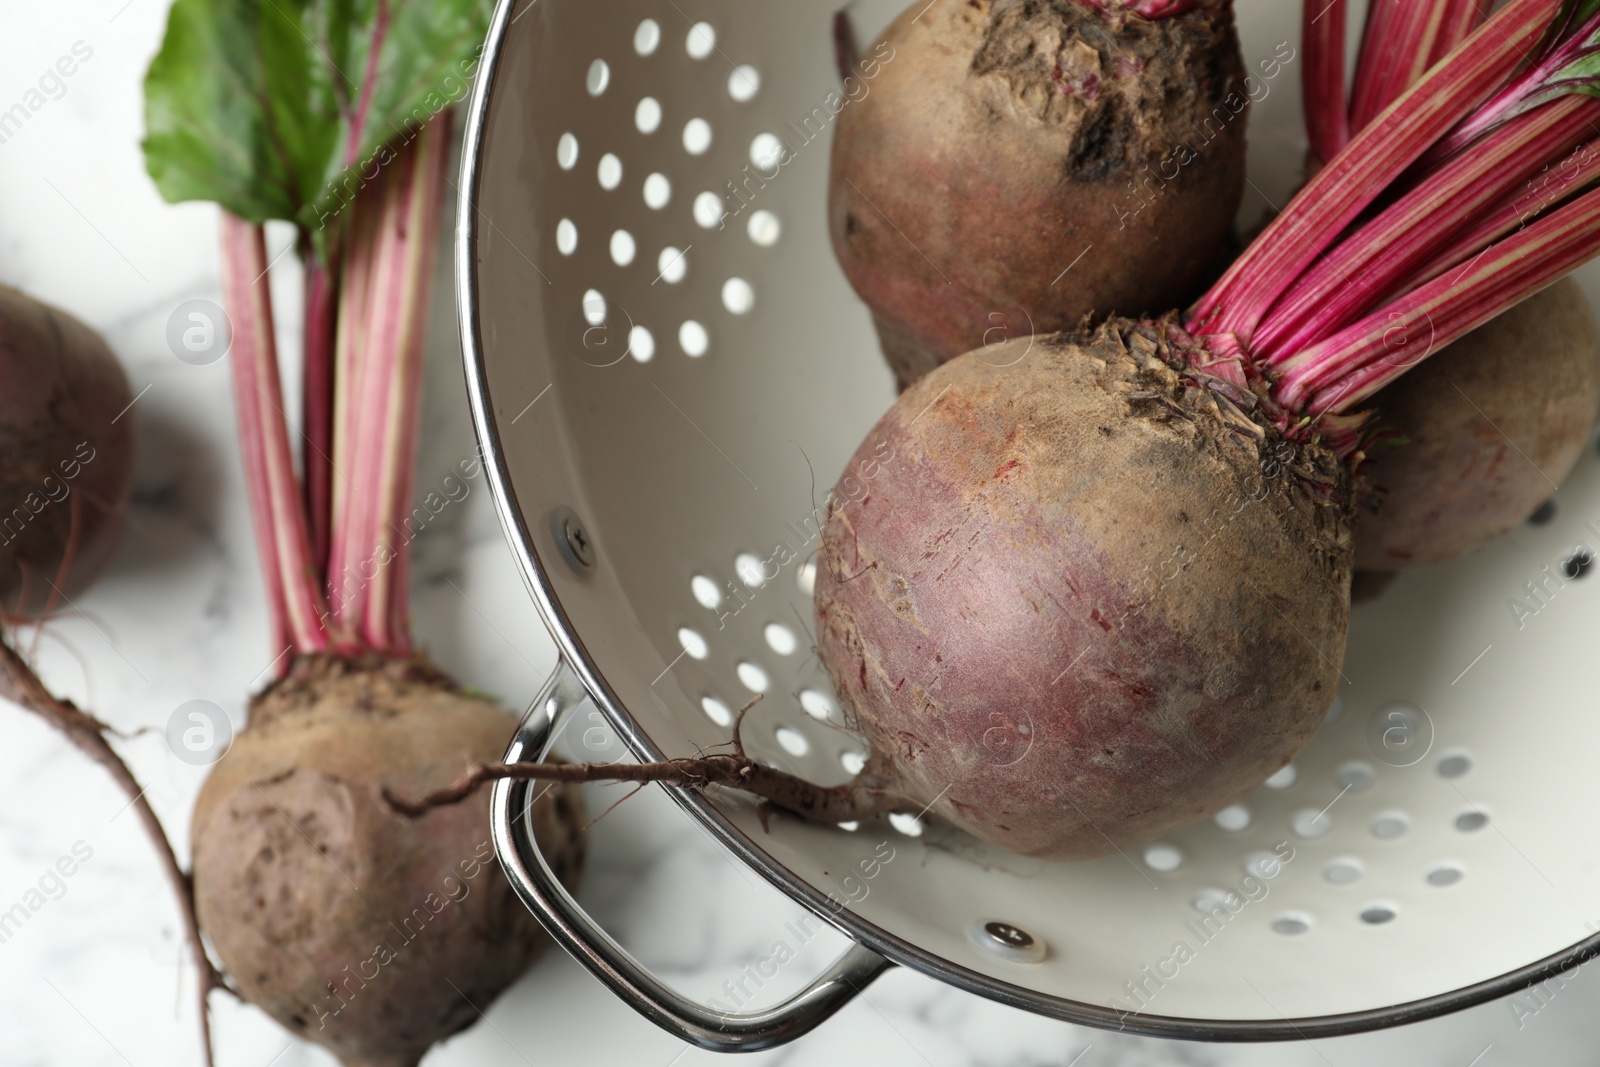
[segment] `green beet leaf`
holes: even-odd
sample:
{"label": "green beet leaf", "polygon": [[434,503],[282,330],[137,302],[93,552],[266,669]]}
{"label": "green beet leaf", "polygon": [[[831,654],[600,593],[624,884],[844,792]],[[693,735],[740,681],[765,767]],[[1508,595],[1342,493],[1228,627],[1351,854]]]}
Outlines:
{"label": "green beet leaf", "polygon": [[150,67],[145,84],[147,136],[143,144],[148,172],[168,201],[210,200],[249,221],[286,220],[296,223],[318,249],[324,247],[354,195],[428,119],[465,96],[475,75],[492,5],[491,0],[175,0],[162,47]]}

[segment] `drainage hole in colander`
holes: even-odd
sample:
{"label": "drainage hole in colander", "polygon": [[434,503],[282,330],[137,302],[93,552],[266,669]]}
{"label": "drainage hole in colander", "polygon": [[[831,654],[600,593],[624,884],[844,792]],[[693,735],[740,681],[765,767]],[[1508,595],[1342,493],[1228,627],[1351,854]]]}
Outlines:
{"label": "drainage hole in colander", "polygon": [[1263,782],[1266,787],[1273,789],[1287,789],[1293,785],[1297,777],[1297,770],[1291,762]]}
{"label": "drainage hole in colander", "polygon": [[728,280],[723,287],[722,297],[724,305],[731,314],[742,317],[753,309],[755,301],[755,292],[750,283],[741,278],[734,277]]}
{"label": "drainage hole in colander", "polygon": [[649,135],[654,133],[660,128],[663,118],[663,110],[659,101],[653,97],[646,97],[641,99],[636,107],[635,118],[636,127],[641,134]]}
{"label": "drainage hole in colander", "polygon": [[696,575],[691,578],[691,591],[697,602],[707,609],[714,610],[721,606],[723,595],[721,589],[714,580],[704,575]]}
{"label": "drainage hole in colander", "polygon": [[1324,879],[1332,885],[1348,885],[1357,882],[1363,876],[1364,868],[1358,859],[1342,858],[1331,862],[1324,870]]}
{"label": "drainage hole in colander", "polygon": [[1236,804],[1219,811],[1214,817],[1214,821],[1221,829],[1231,832],[1239,832],[1249,827],[1252,817],[1248,808],[1241,804]]}
{"label": "drainage hole in colander", "polygon": [[1363,922],[1372,925],[1381,925],[1389,922],[1396,918],[1397,912],[1393,906],[1386,904],[1375,904],[1367,907],[1360,912],[1360,917]]}
{"label": "drainage hole in colander", "polygon": [[1147,866],[1156,871],[1164,873],[1169,873],[1178,869],[1183,863],[1183,853],[1174,846],[1166,843],[1159,843],[1149,846],[1144,853],[1144,860]]}
{"label": "drainage hole in colander", "polygon": [[762,209],[753,213],[748,225],[748,234],[751,241],[759,247],[770,247],[776,244],[781,235],[781,223],[777,215],[770,211]]}
{"label": "drainage hole in colander", "polygon": [[589,289],[582,298],[582,308],[585,319],[592,326],[601,326],[606,322],[608,311],[607,301],[597,290]]}
{"label": "drainage hole in colander", "polygon": [[690,155],[699,156],[708,151],[711,146],[713,139],[712,128],[707,120],[697,117],[689,121],[685,126],[683,133],[683,144],[685,149]]}
{"label": "drainage hole in colander", "polygon": [[575,167],[579,159],[579,144],[575,135],[569,132],[562,135],[558,142],[557,161],[562,170],[570,171]]}
{"label": "drainage hole in colander", "polygon": [[682,627],[678,632],[678,637],[684,652],[694,659],[703,660],[707,658],[709,651],[709,647],[704,637],[690,627]]}
{"label": "drainage hole in colander", "polygon": [[586,87],[590,95],[598,97],[604,93],[609,86],[611,78],[611,71],[609,65],[602,59],[595,59],[589,68],[586,77]]}
{"label": "drainage hole in colander", "polygon": [[1465,776],[1472,768],[1472,761],[1469,755],[1462,753],[1455,753],[1442,756],[1437,765],[1437,774],[1447,779],[1455,779]]}
{"label": "drainage hole in colander", "polygon": [[705,229],[714,229],[721,225],[724,212],[724,201],[720,195],[711,191],[706,191],[697,196],[693,206],[694,217],[697,224]]}
{"label": "drainage hole in colander", "polygon": [[894,829],[909,837],[920,837],[923,833],[923,824],[919,817],[903,813],[895,813],[888,816],[889,821]]}
{"label": "drainage hole in colander", "polygon": [[765,585],[766,580],[761,559],[748,551],[738,555],[735,559],[735,570],[740,579],[748,588],[758,589]]}
{"label": "drainage hole in colander", "polygon": [[800,757],[807,755],[810,751],[810,744],[803,734],[793,728],[785,726],[777,729],[774,736],[780,746],[788,753],[793,756]]}
{"label": "drainage hole in colander", "polygon": [[1225,890],[1214,888],[1205,888],[1198,892],[1191,902],[1195,910],[1204,915],[1209,915],[1221,910],[1231,911],[1236,909],[1229,904],[1240,899],[1234,894]]}
{"label": "drainage hole in colander", "polygon": [[769,180],[775,177],[784,162],[785,145],[777,136],[769,132],[763,132],[753,139],[750,151],[751,162],[757,169],[761,176]]}
{"label": "drainage hole in colander", "polygon": [[1295,936],[1306,933],[1311,927],[1312,921],[1308,915],[1295,913],[1283,915],[1272,922],[1271,927],[1276,933],[1287,936]]}
{"label": "drainage hole in colander", "polygon": [[601,158],[597,170],[597,178],[602,188],[607,191],[613,191],[619,187],[623,178],[623,166],[619,158],[613,153],[608,153]]}
{"label": "drainage hole in colander", "polygon": [[764,636],[767,644],[774,652],[782,656],[792,655],[798,649],[798,639],[792,630],[780,623],[769,623],[764,630]]}
{"label": "drainage hole in colander", "polygon": [[576,225],[570,219],[564,218],[557,224],[556,239],[558,251],[564,256],[572,256],[578,248],[579,235]]}
{"label": "drainage hole in colander", "polygon": [[817,567],[814,557],[803,564],[797,573],[797,583],[802,593],[808,597],[814,596]]}
{"label": "drainage hole in colander", "polygon": [[740,681],[746,688],[755,693],[765,693],[770,685],[769,676],[763,668],[751,661],[741,661],[736,668],[736,673]]}
{"label": "drainage hole in colander", "polygon": [[799,701],[804,711],[813,718],[822,721],[828,720],[834,709],[833,701],[828,696],[814,689],[805,689],[800,692]]}
{"label": "drainage hole in colander", "polygon": [[856,832],[859,828],[859,822],[855,821],[850,821],[837,824],[838,828],[847,832]]}
{"label": "drainage hole in colander", "polygon": [[651,210],[662,210],[670,203],[672,194],[670,180],[663,174],[657,172],[649,175],[643,185],[643,197],[646,204]]}
{"label": "drainage hole in colander", "polygon": [[727,705],[717,698],[707,696],[702,699],[702,707],[707,716],[717,725],[723,727],[730,727],[733,723],[733,714]]}
{"label": "drainage hole in colander", "polygon": [[1376,775],[1375,769],[1369,764],[1361,761],[1351,761],[1340,766],[1336,773],[1336,782],[1342,791],[1357,793],[1363,792],[1371,788],[1375,781]]}
{"label": "drainage hole in colander", "polygon": [[703,60],[710,56],[716,45],[716,33],[714,27],[706,22],[700,22],[691,27],[686,42],[686,49],[689,56],[696,60]]}
{"label": "drainage hole in colander", "polygon": [[675,247],[669,246],[662,250],[658,258],[659,279],[673,285],[682,282],[687,275],[688,265],[686,252]]}
{"label": "drainage hole in colander", "polygon": [[1373,836],[1381,840],[1392,840],[1397,839],[1404,835],[1409,829],[1409,820],[1404,814],[1395,812],[1380,814],[1371,825],[1371,832]]}
{"label": "drainage hole in colander", "polygon": [[659,24],[654,19],[644,19],[636,29],[634,37],[634,47],[637,54],[641,56],[648,56],[653,54],[659,46],[662,34]]}
{"label": "drainage hole in colander", "polygon": [[1332,829],[1332,820],[1326,812],[1308,808],[1296,812],[1291,820],[1291,827],[1294,833],[1303,838],[1315,840],[1324,836]]}
{"label": "drainage hole in colander", "polygon": [[688,320],[680,326],[679,337],[680,346],[685,354],[693,358],[698,358],[705,355],[709,347],[709,336],[704,326],[693,320]]}
{"label": "drainage hole in colander", "polygon": [[853,777],[859,775],[866,765],[866,755],[860,751],[850,750],[842,753],[840,757],[840,763],[843,770]]}
{"label": "drainage hole in colander", "polygon": [[1560,572],[1566,580],[1578,580],[1587,575],[1593,567],[1595,560],[1594,554],[1586,548],[1578,547],[1561,563]]}
{"label": "drainage hole in colander", "polygon": [[647,328],[641,325],[635,325],[629,332],[629,347],[628,351],[637,362],[642,363],[650,362],[655,355],[656,347],[653,335]]}
{"label": "drainage hole in colander", "polygon": [[1274,852],[1256,852],[1247,857],[1244,864],[1244,869],[1247,873],[1263,880],[1270,881],[1283,872],[1283,860]]}
{"label": "drainage hole in colander", "polygon": [[1442,888],[1455,885],[1464,878],[1464,870],[1460,865],[1452,863],[1445,863],[1438,865],[1427,873],[1426,880],[1429,885]]}
{"label": "drainage hole in colander", "polygon": [[1458,830],[1464,832],[1475,832],[1481,829],[1489,823],[1489,816],[1484,812],[1477,810],[1470,810],[1460,813],[1455,819],[1455,825]]}
{"label": "drainage hole in colander", "polygon": [[637,244],[633,236],[628,231],[618,229],[612,236],[610,244],[610,254],[615,264],[620,267],[626,267],[631,265],[636,257],[637,251]]}
{"label": "drainage hole in colander", "polygon": [[751,65],[741,65],[734,70],[729,79],[728,88],[729,94],[736,102],[745,103],[755,98],[759,91],[761,82],[759,71]]}
{"label": "drainage hole in colander", "polygon": [[1557,505],[1555,499],[1549,499],[1539,506],[1528,518],[1528,523],[1537,526],[1543,526],[1549,524],[1554,518],[1557,512]]}

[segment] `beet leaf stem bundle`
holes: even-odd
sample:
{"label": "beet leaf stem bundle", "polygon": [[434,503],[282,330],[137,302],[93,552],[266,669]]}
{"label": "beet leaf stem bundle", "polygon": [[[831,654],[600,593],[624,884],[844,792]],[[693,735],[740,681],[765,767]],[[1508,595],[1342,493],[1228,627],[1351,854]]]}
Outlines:
{"label": "beet leaf stem bundle", "polygon": [[1279,399],[1289,411],[1332,417],[1348,412],[1416,364],[1420,352],[1438,350],[1570,272],[1600,250],[1599,199],[1585,192],[1597,173],[1592,166],[1580,172],[1549,201],[1525,212],[1517,192],[1533,175],[1569,156],[1592,133],[1594,75],[1590,58],[1600,36],[1600,13],[1570,0],[1513,0],[1402,93],[1353,136],[1191,312],[1187,328],[1196,335],[1229,336],[1272,370]]}

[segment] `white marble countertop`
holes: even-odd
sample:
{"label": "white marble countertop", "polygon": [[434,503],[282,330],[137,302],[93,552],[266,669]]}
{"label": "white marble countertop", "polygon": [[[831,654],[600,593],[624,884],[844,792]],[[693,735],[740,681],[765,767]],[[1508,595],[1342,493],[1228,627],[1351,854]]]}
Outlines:
{"label": "white marble countertop", "polygon": [[[47,681],[124,730],[162,726],[177,705],[197,697],[217,702],[238,722],[271,657],[233,430],[227,363],[198,368],[176,360],[164,341],[168,316],[185,299],[219,299],[214,208],[164,205],[145,175],[139,150],[142,75],[164,28],[165,0],[70,0],[38,6],[9,3],[0,42],[0,112],[23,100],[40,75],[79,41],[93,51],[61,90],[0,139],[0,279],[68,309],[102,331],[124,361],[137,392],[140,433],[135,522],[111,574],[79,603],[83,615],[50,624],[37,644]],[[198,1062],[189,972],[172,903],[144,840],[106,777],[30,716],[0,707],[0,901],[19,897],[57,857],[82,840],[93,858],[20,932],[0,946],[0,1062],[11,1065],[184,1065]],[[753,1063],[1127,1067],[1164,1064],[1446,1067],[1593,1064],[1600,1032],[1600,982],[1583,974],[1521,1026],[1506,1002],[1386,1033],[1289,1045],[1205,1046],[1132,1038],[1047,1021],[958,992],[912,973],[896,971],[799,1044],[751,1057]],[[666,979],[710,989],[764,952],[773,930],[800,911],[728,858],[662,799],[643,795],[596,827],[583,903]],[[481,486],[420,538],[415,593],[418,638],[450,673],[515,705],[527,700],[554,662],[554,651],[523,588]],[[562,953],[552,952],[489,1011],[485,1022],[434,1051],[427,1064],[687,1064],[711,1062],[712,1054],[685,1048],[622,1005]],[[441,272],[432,340],[424,454],[440,469],[473,448],[458,367],[448,281]],[[218,1063],[230,1067],[332,1064],[323,1052],[295,1042],[259,1012],[215,996]],[[204,771],[172,759],[158,734],[121,744],[182,855],[187,855],[186,820]],[[1294,136],[1266,128],[1253,136],[1256,161],[1286,157]],[[281,271],[279,314],[297,315],[292,273]],[[1285,168],[1255,175],[1281,194]]]}

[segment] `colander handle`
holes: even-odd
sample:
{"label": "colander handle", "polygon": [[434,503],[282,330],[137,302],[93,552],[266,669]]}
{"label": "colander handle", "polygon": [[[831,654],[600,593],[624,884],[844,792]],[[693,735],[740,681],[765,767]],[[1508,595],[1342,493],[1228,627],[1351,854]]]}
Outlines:
{"label": "colander handle", "polygon": [[[751,1052],[779,1046],[805,1034],[834,1014],[893,964],[882,956],[856,943],[805,989],[776,1007],[755,1012],[721,1013],[683,997],[646,970],[583,910],[554,874],[539,849],[527,816],[533,782],[499,781],[492,793],[493,836],[498,856],[516,892],[554,940],[639,1013],[681,1039],[705,1049],[723,1052]],[[545,758],[563,721],[589,697],[583,683],[563,659],[526,715],[506,755],[506,762]]]}

